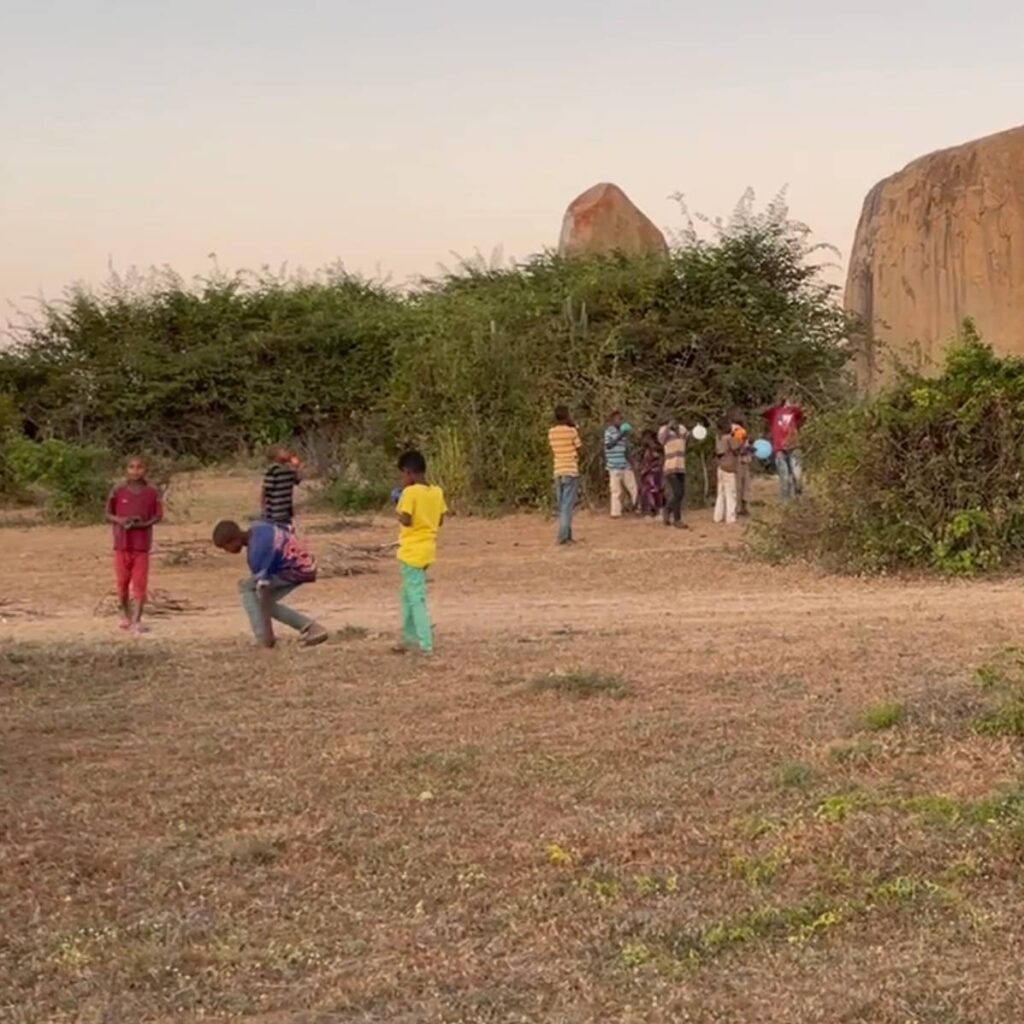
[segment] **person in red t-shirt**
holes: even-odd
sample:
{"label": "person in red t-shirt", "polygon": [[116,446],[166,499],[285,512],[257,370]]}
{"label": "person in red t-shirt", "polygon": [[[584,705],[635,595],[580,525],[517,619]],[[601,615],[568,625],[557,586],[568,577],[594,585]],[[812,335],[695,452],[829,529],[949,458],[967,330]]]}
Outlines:
{"label": "person in red t-shirt", "polygon": [[803,411],[790,396],[783,396],[776,405],[765,411],[764,416],[768,424],[782,500],[786,502],[802,493],[802,469],[799,442],[799,432],[805,419]]}
{"label": "person in red t-shirt", "polygon": [[[132,631],[136,635],[142,632],[141,622],[147,591],[150,549],[152,544],[153,526],[163,518],[159,492],[146,482],[146,466],[142,458],[134,457],[127,462],[125,483],[113,489],[107,501],[106,519],[113,527],[114,566],[118,597],[122,613],[121,628]],[[134,598],[134,612],[131,607],[130,596]]]}

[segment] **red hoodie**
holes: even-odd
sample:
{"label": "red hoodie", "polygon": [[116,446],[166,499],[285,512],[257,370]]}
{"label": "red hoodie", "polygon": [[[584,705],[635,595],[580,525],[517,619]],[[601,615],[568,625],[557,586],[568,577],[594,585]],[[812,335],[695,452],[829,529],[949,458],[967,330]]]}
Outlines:
{"label": "red hoodie", "polygon": [[784,404],[770,408],[763,414],[768,423],[772,447],[774,451],[783,451],[797,448],[799,443],[798,434],[804,420],[804,413],[799,406]]}

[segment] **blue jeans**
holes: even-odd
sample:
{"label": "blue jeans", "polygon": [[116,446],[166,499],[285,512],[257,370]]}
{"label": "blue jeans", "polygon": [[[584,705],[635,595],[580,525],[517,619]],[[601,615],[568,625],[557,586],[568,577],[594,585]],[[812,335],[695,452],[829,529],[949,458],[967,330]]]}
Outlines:
{"label": "blue jeans", "polygon": [[783,502],[787,502],[793,497],[798,497],[802,492],[802,469],[800,451],[795,449],[790,451],[776,451],[775,456],[775,462],[780,488],[780,495]]}
{"label": "blue jeans", "polygon": [[572,519],[578,491],[578,476],[562,476],[555,479],[555,495],[558,514],[558,526],[557,539],[559,544],[565,544],[572,541]]}
{"label": "blue jeans", "polygon": [[[300,632],[304,631],[313,624],[313,620],[279,603],[300,585],[274,577],[270,580],[271,606],[270,612],[271,618]],[[255,578],[249,577],[240,581],[239,588],[242,606],[248,617],[254,636],[261,642],[265,640],[263,615]]]}

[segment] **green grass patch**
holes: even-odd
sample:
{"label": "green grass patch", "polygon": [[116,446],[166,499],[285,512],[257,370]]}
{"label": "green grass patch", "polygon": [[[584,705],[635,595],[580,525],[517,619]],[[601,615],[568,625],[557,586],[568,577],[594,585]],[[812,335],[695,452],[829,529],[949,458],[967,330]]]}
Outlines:
{"label": "green grass patch", "polygon": [[438,780],[451,780],[474,770],[479,763],[481,752],[479,748],[470,746],[444,750],[422,751],[412,755],[402,762],[403,769],[421,776],[429,776]]}
{"label": "green grass patch", "polygon": [[339,479],[328,484],[319,494],[319,503],[335,511],[348,514],[380,511],[390,504],[391,488],[382,485],[348,481]]}
{"label": "green grass patch", "polygon": [[613,699],[622,699],[630,694],[629,687],[621,677],[615,674],[585,671],[575,671],[564,673],[552,673],[534,678],[529,684],[529,689],[535,693],[553,692],[577,699],[587,699],[597,697],[607,697]]}
{"label": "green grass patch", "polygon": [[974,730],[979,734],[989,736],[1004,736],[1019,737],[1024,736],[1024,656],[1019,648],[1009,647],[999,651],[988,661],[979,666],[975,671],[975,679],[979,687],[987,693],[991,706],[973,719]]}
{"label": "green grass patch", "polygon": [[641,935],[622,945],[619,952],[620,963],[629,969],[651,964],[661,973],[671,973],[681,968],[696,967],[731,951],[765,941],[783,941],[792,945],[806,945],[830,930],[877,909],[896,908],[945,891],[931,880],[908,876],[895,876],[864,888],[850,898],[834,898],[815,893],[797,904],[778,906],[759,906],[729,918],[686,929],[664,929],[648,935]]}
{"label": "green grass patch", "polygon": [[854,766],[861,766],[869,764],[875,760],[882,751],[876,744],[862,741],[840,744],[832,747],[828,753],[829,759],[838,764]]}
{"label": "green grass patch", "polygon": [[809,765],[801,762],[788,762],[781,764],[777,772],[778,782],[781,788],[805,790],[811,787],[815,779],[815,773]]}
{"label": "green grass patch", "polygon": [[876,732],[883,731],[893,728],[905,720],[906,712],[905,706],[897,702],[884,702],[864,710],[860,718],[860,726],[867,730]]}
{"label": "green grass patch", "polygon": [[728,863],[729,873],[755,887],[760,887],[772,882],[789,863],[788,851],[783,847],[779,847],[762,856],[749,856],[738,854],[731,857]]}
{"label": "green grass patch", "polygon": [[993,736],[1010,736],[1019,737],[1024,736],[1024,693],[1016,693],[1009,696],[997,707],[978,716],[974,721],[975,731],[982,735]]}
{"label": "green grass patch", "polygon": [[333,636],[336,641],[344,641],[348,642],[361,640],[369,637],[369,631],[363,627],[351,625],[347,625],[334,632]]}

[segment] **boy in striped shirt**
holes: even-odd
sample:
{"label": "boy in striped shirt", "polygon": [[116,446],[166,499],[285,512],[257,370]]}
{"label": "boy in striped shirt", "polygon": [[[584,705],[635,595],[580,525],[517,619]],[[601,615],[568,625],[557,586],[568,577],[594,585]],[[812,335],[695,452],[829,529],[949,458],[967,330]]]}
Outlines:
{"label": "boy in striped shirt", "polygon": [[683,521],[683,506],[685,494],[685,460],[686,446],[689,430],[673,418],[659,429],[657,437],[665,455],[663,467],[667,501],[663,511],[664,524],[683,529],[687,528]]}
{"label": "boy in striped shirt", "polygon": [[558,511],[558,525],[557,540],[560,545],[574,544],[572,533],[572,520],[578,489],[578,455],[581,445],[580,435],[567,406],[559,404],[554,411],[555,422],[548,432],[548,439],[552,454],[555,484],[556,503]]}
{"label": "boy in striped shirt", "polygon": [[629,423],[624,421],[622,413],[617,410],[610,415],[609,424],[604,434],[605,458],[609,481],[610,497],[610,514],[612,518],[620,518],[622,514],[622,491],[624,487],[628,494],[634,511],[639,512],[638,487],[635,472],[630,464],[627,446],[627,439],[632,429]]}
{"label": "boy in striped shirt", "polygon": [[283,526],[291,526],[294,515],[294,489],[301,481],[299,459],[283,445],[275,445],[268,449],[267,456],[270,464],[263,477],[261,500],[261,514],[263,520]]}

